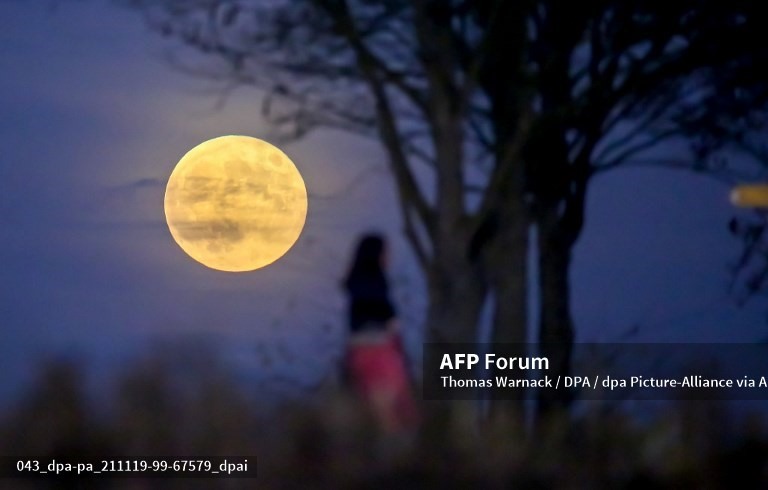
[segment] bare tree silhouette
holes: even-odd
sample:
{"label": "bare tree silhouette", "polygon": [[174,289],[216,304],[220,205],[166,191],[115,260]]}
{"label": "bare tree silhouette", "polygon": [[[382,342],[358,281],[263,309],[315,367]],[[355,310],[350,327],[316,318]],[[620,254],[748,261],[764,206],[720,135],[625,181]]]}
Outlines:
{"label": "bare tree silhouette", "polygon": [[[768,85],[758,74],[768,58],[761,35],[766,16],[752,1],[685,0],[681,2],[596,0],[584,2],[475,0],[436,1],[314,0],[259,2],[240,0],[128,0],[128,4],[142,12],[150,26],[182,48],[169,60],[191,75],[220,82],[224,93],[243,84],[264,88],[263,113],[286,138],[299,138],[318,128],[333,128],[378,139],[383,145],[397,186],[405,233],[427,279],[429,298],[427,325],[431,341],[474,341],[481,307],[493,295],[494,342],[523,342],[526,338],[527,259],[530,230],[536,228],[540,306],[539,338],[556,374],[568,373],[574,330],[570,304],[570,270],[572,251],[584,227],[586,198],[593,176],[628,165],[656,165],[721,175],[734,167],[717,155],[759,156],[754,136],[764,128]],[[687,143],[685,152],[655,158],[672,141]],[[547,400],[543,405],[562,404],[568,400]]]}

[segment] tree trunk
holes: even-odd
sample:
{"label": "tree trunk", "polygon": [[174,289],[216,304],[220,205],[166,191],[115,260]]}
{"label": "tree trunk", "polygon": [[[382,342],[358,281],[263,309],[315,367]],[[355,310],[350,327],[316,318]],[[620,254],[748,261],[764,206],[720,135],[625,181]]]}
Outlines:
{"label": "tree trunk", "polygon": [[497,343],[525,343],[527,335],[527,267],[528,245],[528,229],[527,222],[524,217],[520,216],[512,221],[507,223],[489,252],[488,269],[489,281],[495,296],[493,320],[493,331],[492,342]]}
{"label": "tree trunk", "polygon": [[[554,210],[550,210],[538,223],[538,252],[540,309],[539,332],[540,354],[549,359],[550,366],[548,373],[551,377],[566,376],[570,374],[572,348],[574,337],[574,326],[570,306],[570,270],[573,241],[564,237]],[[564,408],[568,406],[572,398],[569,390],[545,391],[539,399],[539,412],[545,413],[557,408]]]}
{"label": "tree trunk", "polygon": [[[527,337],[527,265],[529,238],[529,228],[522,193],[518,193],[502,211],[497,236],[489,245],[485,263],[488,281],[494,298],[492,322],[492,343],[497,344],[502,343],[515,345],[506,347],[505,353],[519,357],[526,356],[525,345]],[[523,410],[524,391],[518,390],[520,397],[512,400],[497,397],[493,399],[490,409],[490,416],[495,419],[502,418],[509,420],[516,420]],[[524,377],[526,373],[518,371],[511,373],[505,370],[504,376]]]}
{"label": "tree trunk", "polygon": [[[455,255],[450,259],[444,255],[438,254],[439,260],[434,260],[427,270],[428,306],[426,325],[428,342],[450,342],[473,343],[477,340],[477,328],[488,288],[478,264],[466,259],[459,261],[461,255]],[[477,403],[469,400],[453,400],[449,401],[431,401],[425,403],[424,427],[425,441],[443,439],[447,431],[453,430],[457,424],[462,425],[462,419],[477,414]],[[453,245],[459,242],[457,237]],[[458,254],[460,247],[454,251]]]}
{"label": "tree trunk", "polygon": [[427,339],[432,342],[462,342],[469,343],[476,342],[477,327],[482,307],[488,290],[478,266],[470,263],[459,264],[454,262],[436,262],[429,268],[427,281],[429,302],[427,314]]}

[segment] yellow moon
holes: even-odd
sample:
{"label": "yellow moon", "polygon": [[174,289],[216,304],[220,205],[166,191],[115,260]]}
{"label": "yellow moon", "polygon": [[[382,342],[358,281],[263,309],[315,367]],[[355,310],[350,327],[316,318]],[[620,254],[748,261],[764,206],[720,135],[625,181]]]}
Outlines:
{"label": "yellow moon", "polygon": [[270,264],[282,257],[297,241],[305,223],[308,204],[305,184],[296,166],[280,149],[260,139],[244,136],[223,136],[203,142],[186,153],[173,170],[167,184],[164,203],[166,220],[174,240],[189,256],[206,266],[217,270],[236,272],[255,270]]}

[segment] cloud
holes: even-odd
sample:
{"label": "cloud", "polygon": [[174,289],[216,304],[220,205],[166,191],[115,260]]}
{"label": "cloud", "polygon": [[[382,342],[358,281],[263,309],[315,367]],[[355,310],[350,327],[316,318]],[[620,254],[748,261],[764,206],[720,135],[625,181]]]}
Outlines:
{"label": "cloud", "polygon": [[124,184],[122,184],[110,187],[109,190],[112,193],[126,193],[130,194],[143,189],[151,189],[165,186],[165,182],[163,179],[155,178],[141,178]]}
{"label": "cloud", "polygon": [[218,243],[234,243],[243,239],[244,235],[240,225],[235,221],[224,219],[215,219],[217,220],[195,221],[182,221],[174,223],[175,231],[179,234],[182,239],[193,241],[214,241]]}
{"label": "cloud", "polygon": [[138,189],[142,188],[164,186],[165,182],[161,179],[155,178],[143,178],[128,184],[126,186],[134,189]]}

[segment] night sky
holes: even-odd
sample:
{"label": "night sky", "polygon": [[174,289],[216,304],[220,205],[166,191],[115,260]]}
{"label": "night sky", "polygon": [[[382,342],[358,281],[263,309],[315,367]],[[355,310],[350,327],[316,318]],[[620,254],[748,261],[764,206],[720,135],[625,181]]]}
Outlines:
{"label": "night sky", "polygon": [[[300,380],[324,372],[342,348],[343,300],[337,286],[356,235],[367,229],[384,230],[395,240],[392,275],[411,345],[418,345],[423,293],[413,260],[400,236],[394,189],[378,144],[327,131],[282,147],[303,174],[311,199],[305,232],[289,255],[263,270],[242,274],[221,273],[206,268],[189,259],[173,241],[165,225],[162,204],[165,183],[179,157],[203,140],[226,134],[244,134],[270,140],[270,129],[259,117],[259,93],[246,88],[235,91],[220,108],[210,85],[174,70],[163,60],[169,46],[147,30],[139,16],[104,2],[51,2],[0,0],[0,339],[0,400],[6,401],[32,377],[37,360],[43,353],[64,353],[97,367],[117,366],[140,354],[155,337],[179,343],[197,339],[223,346],[227,362],[246,377],[267,378],[274,372]],[[727,233],[727,222],[734,212],[728,203],[728,188],[706,177],[665,170],[632,169],[597,177],[590,195],[586,230],[576,249],[572,298],[580,341],[615,341],[636,325],[635,341],[752,341],[768,337],[763,303],[755,302],[740,310],[727,292],[728,266],[739,254],[739,243]],[[256,361],[256,344],[285,346],[292,360],[264,371]]]}

